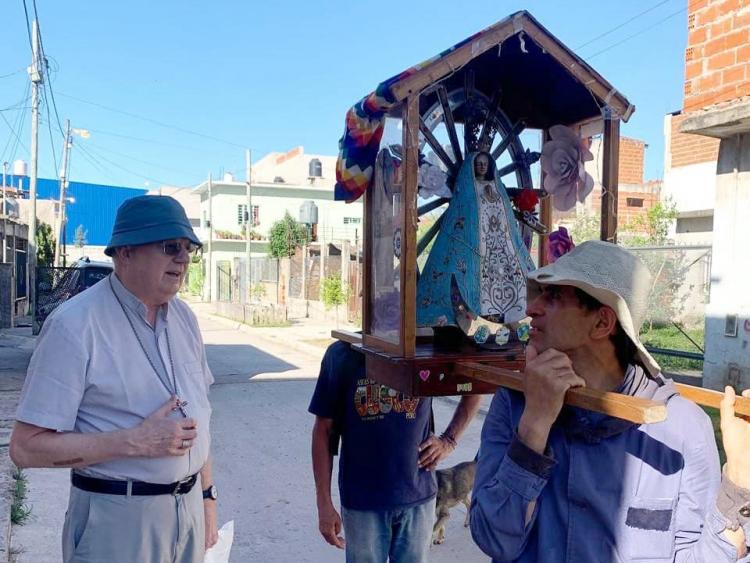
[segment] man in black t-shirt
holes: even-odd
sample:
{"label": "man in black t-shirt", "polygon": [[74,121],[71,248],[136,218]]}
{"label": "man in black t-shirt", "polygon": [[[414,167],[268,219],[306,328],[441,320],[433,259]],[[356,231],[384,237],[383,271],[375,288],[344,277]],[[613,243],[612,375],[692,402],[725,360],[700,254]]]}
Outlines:
{"label": "man in black t-shirt", "polygon": [[[331,345],[323,358],[320,375],[308,410],[316,416],[312,438],[312,452],[320,531],[327,543],[346,550],[346,562],[367,563],[426,563],[433,525],[437,487],[433,471],[439,461],[455,448],[456,442],[478,410],[482,396],[463,396],[449,425],[440,438],[431,433],[431,397],[413,398],[366,378],[364,356],[343,341]],[[342,442],[339,466],[339,487],[343,516],[336,511],[331,498],[331,478],[334,453],[330,439],[336,432],[341,434]],[[342,517],[346,540],[341,537]]]}

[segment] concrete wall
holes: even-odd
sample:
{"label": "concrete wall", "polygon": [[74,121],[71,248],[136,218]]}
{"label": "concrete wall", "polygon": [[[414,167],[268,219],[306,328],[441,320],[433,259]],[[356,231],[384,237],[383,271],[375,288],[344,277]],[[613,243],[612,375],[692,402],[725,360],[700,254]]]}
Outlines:
{"label": "concrete wall", "polygon": [[266,303],[262,304],[243,304],[227,302],[214,302],[215,312],[219,315],[228,318],[253,326],[281,325],[287,323],[287,314],[286,307]]}
{"label": "concrete wall", "polygon": [[[750,386],[750,293],[748,281],[750,277],[750,261],[748,257],[748,227],[750,223],[750,132],[721,140],[717,176],[710,302],[706,310],[704,384],[708,387],[721,389],[728,381],[743,389]],[[738,319],[738,331],[736,336],[724,336],[725,325],[728,315],[736,315]]]}
{"label": "concrete wall", "polygon": [[13,265],[10,263],[0,263],[0,328],[7,328],[11,326],[12,310],[13,306],[12,283],[12,273]]}
{"label": "concrete wall", "polygon": [[665,140],[665,169],[662,190],[662,199],[673,201],[679,214],[677,221],[672,227],[670,238],[680,245],[711,244],[713,240],[713,230],[711,225],[716,197],[716,171],[719,143],[718,139],[692,134],[681,133],[678,128],[686,116],[669,114],[665,118],[664,126]]}

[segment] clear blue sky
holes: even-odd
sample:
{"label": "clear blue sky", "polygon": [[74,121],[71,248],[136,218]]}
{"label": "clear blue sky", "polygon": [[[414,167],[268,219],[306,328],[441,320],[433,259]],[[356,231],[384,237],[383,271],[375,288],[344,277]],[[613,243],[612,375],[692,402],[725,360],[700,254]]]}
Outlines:
{"label": "clear blue sky", "polygon": [[[526,9],[555,35],[589,62],[637,107],[623,134],[646,141],[646,179],[659,178],[663,172],[663,115],[681,107],[688,0],[578,1],[537,0],[527,1],[466,0],[462,2],[412,0],[389,5],[358,0],[261,2],[233,0],[176,0],[113,2],[36,0],[43,40],[52,68],[52,86],[61,120],[70,118],[74,127],[92,130],[90,139],[75,139],[70,179],[129,186],[194,185],[210,172],[232,171],[244,178],[244,147],[252,148],[254,161],[270,151],[284,151],[301,144],[308,153],[335,154],[347,109],[381,81],[429,57],[517,10]],[[2,119],[0,124],[0,159],[27,158],[30,141],[30,110],[5,109],[23,100],[29,79],[23,70],[31,59],[22,0],[7,0],[2,8],[4,33],[0,37],[0,111],[12,126],[21,121],[19,145]],[[51,177],[55,174],[45,108],[40,133],[40,177]],[[169,125],[168,127],[84,103],[74,97]],[[59,162],[63,137],[56,128],[51,132]],[[594,38],[647,10],[651,10],[604,37]],[[235,144],[229,144],[178,130],[190,130]],[[27,0],[32,20],[34,2]],[[622,41],[602,54],[596,53]]]}

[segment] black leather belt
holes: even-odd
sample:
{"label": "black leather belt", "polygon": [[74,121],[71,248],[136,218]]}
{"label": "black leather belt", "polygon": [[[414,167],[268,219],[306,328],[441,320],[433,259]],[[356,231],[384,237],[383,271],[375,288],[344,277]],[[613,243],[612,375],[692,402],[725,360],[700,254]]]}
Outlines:
{"label": "black leather belt", "polygon": [[[170,494],[175,496],[180,495],[187,494],[196,483],[198,474],[197,473],[180,481],[169,484],[158,484],[136,481],[132,481],[131,495],[136,496],[149,496]],[[90,477],[71,472],[71,481],[72,485],[84,491],[96,493],[118,495],[128,495],[128,481],[103,479]]]}

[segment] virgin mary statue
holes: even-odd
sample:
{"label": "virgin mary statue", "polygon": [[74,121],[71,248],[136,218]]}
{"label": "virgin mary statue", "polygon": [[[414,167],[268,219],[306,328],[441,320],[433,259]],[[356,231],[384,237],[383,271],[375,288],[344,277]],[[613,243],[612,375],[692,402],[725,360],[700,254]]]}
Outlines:
{"label": "virgin mary statue", "polygon": [[496,173],[494,160],[485,152],[469,154],[459,171],[454,192],[434,244],[419,278],[417,286],[417,325],[425,327],[462,326],[457,316],[480,317],[492,322],[513,323],[526,317],[526,274],[535,268],[524,242],[507,193]]}

